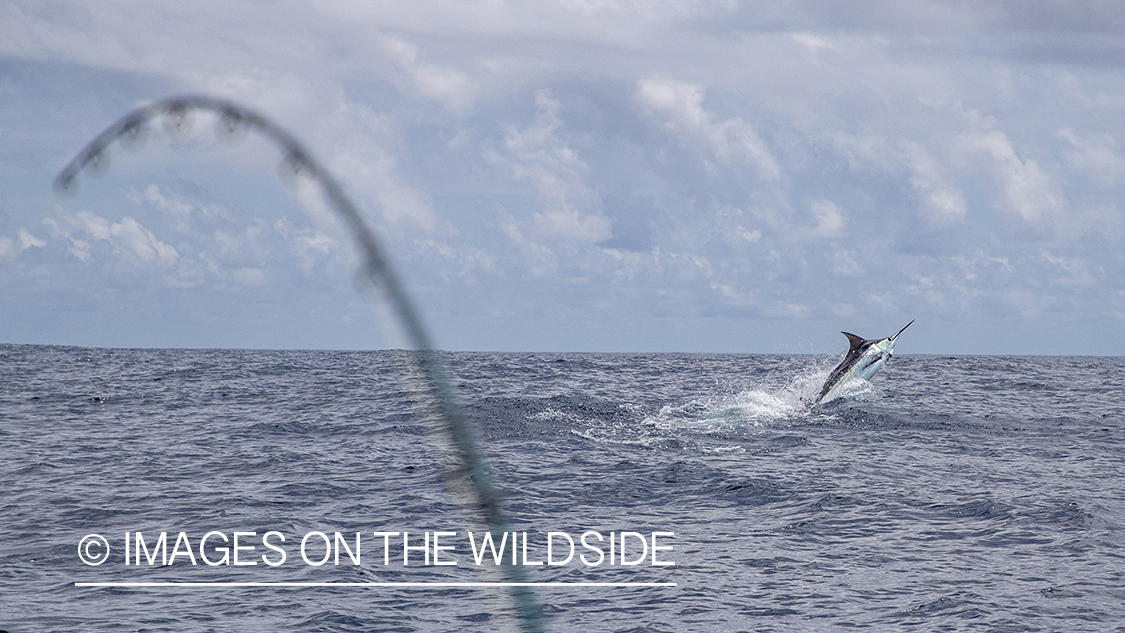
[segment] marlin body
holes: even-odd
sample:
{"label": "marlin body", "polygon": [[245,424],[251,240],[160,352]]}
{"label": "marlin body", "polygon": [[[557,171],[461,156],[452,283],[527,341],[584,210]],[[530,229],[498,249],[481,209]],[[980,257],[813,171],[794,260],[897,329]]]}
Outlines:
{"label": "marlin body", "polygon": [[842,332],[849,339],[850,347],[844,360],[832,371],[812,405],[822,404],[841,397],[844,387],[854,379],[870,380],[883,366],[887,360],[891,358],[896,340],[914,321],[913,320],[893,336],[875,340],[866,340],[854,334]]}

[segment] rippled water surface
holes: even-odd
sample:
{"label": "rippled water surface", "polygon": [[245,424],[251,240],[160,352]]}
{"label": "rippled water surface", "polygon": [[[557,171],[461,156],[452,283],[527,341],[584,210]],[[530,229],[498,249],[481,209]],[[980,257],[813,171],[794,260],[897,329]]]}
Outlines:
{"label": "rippled water surface", "polygon": [[[537,590],[554,631],[828,631],[850,629],[940,631],[1125,631],[1125,358],[897,356],[855,399],[807,411],[800,399],[815,392],[837,358],[769,355],[449,354],[463,401],[513,522],[530,536],[529,559],[542,559],[545,532],[669,532],[671,566],[528,566],[529,581],[676,582],[676,587],[548,587]],[[23,631],[485,631],[503,628],[503,595],[481,589],[365,587],[141,588],[76,587],[75,582],[415,582],[496,580],[464,548],[465,519],[444,484],[389,352],[129,350],[0,345],[0,630]],[[266,533],[286,534],[287,563],[275,566],[193,565],[183,556],[169,565],[124,565],[124,533],[187,535],[194,546],[209,531]],[[453,531],[455,566],[422,565],[418,549],[409,566],[384,564],[382,548],[364,550],[361,564],[305,565],[298,552],[301,535],[409,530],[421,547],[424,531]],[[77,543],[91,532],[109,537],[111,559],[97,567],[81,563]]]}

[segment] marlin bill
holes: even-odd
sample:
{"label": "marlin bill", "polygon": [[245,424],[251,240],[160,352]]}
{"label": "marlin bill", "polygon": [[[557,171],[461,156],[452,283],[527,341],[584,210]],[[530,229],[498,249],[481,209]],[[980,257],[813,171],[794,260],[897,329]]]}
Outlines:
{"label": "marlin bill", "polygon": [[844,359],[830,374],[816,398],[810,402],[811,406],[827,403],[844,395],[844,387],[855,379],[870,380],[891,357],[897,338],[914,322],[913,320],[894,335],[886,338],[868,340],[848,332],[841,332],[848,338],[850,347]]}

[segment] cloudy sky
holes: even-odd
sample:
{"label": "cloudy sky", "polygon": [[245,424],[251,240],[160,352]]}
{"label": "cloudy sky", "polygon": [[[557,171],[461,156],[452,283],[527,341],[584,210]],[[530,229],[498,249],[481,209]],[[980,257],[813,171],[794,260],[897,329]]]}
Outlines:
{"label": "cloudy sky", "polygon": [[356,285],[350,239],[308,192],[278,179],[278,150],[253,134],[237,145],[216,138],[210,118],[197,114],[187,135],[152,125],[144,149],[113,148],[109,169],[63,201],[51,191],[54,176],[88,141],[128,111],[169,95],[200,93],[231,99],[268,116],[299,137],[344,186],[374,225],[442,348],[464,350],[761,352],[835,353],[846,347],[840,329],[874,338],[918,319],[899,344],[900,353],[1124,354],[1125,330],[1125,12],[1109,2],[829,1],[466,0],[158,3],[144,1],[54,2],[0,1],[0,342],[145,347],[383,348],[397,344]]}

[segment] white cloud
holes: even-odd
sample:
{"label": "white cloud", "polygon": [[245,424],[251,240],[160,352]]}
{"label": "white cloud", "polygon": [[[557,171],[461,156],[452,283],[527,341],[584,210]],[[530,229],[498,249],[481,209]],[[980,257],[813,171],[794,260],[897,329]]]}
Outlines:
{"label": "white cloud", "polygon": [[25,250],[32,247],[41,248],[45,246],[46,242],[43,240],[35,237],[25,228],[21,228],[18,233],[18,242],[21,250]]}
{"label": "white cloud", "polygon": [[669,131],[704,144],[718,160],[724,163],[743,162],[750,164],[761,178],[769,180],[779,178],[781,174],[780,167],[766,145],[741,117],[733,117],[720,123],[715,122],[712,115],[703,108],[704,90],[698,86],[669,79],[652,78],[638,82],[637,94],[642,106],[653,116],[661,120],[663,127]]}
{"label": "white cloud", "polygon": [[939,164],[921,144],[913,142],[903,142],[901,146],[904,162],[911,170],[910,183],[922,197],[924,209],[927,213],[926,217],[934,224],[940,226],[956,223],[964,219],[967,212],[966,200],[960,190],[953,185],[943,166]]}
{"label": "white cloud", "polygon": [[870,134],[832,134],[833,144],[846,154],[852,170],[863,175],[876,174],[902,178],[905,169],[905,178],[921,199],[920,215],[933,226],[948,226],[963,220],[967,213],[967,204],[964,196],[954,181],[948,165],[935,158],[932,150],[919,141],[903,140],[895,144],[882,135]]}
{"label": "white cloud", "polygon": [[16,241],[6,236],[0,236],[0,261],[11,260],[18,256],[20,253],[30,248],[41,248],[46,246],[46,242],[34,236],[25,228],[21,227],[18,232]]}
{"label": "white cloud", "polygon": [[162,242],[148,229],[132,218],[126,217],[121,222],[110,224],[110,234],[119,244],[143,261],[158,261],[165,264],[173,264],[180,257],[175,248]]}
{"label": "white cloud", "polygon": [[845,220],[840,210],[833,202],[826,200],[815,200],[810,205],[810,209],[817,222],[815,227],[799,227],[793,231],[793,239],[803,242],[818,240],[836,239],[845,236]]}
{"label": "white cloud", "polygon": [[[447,228],[436,214],[429,196],[402,176],[399,170],[399,161],[392,146],[393,127],[395,123],[368,106],[345,102],[340,116],[332,121],[326,133],[339,142],[327,166],[361,202],[370,200],[377,208],[381,218],[390,228],[402,231],[411,230],[429,234]],[[307,195],[320,194],[310,188]]]}
{"label": "white cloud", "polygon": [[864,274],[864,268],[855,260],[856,252],[845,250],[835,251],[833,258],[833,274],[845,277],[862,277]]}
{"label": "white cloud", "polygon": [[791,34],[793,41],[802,46],[815,55],[823,49],[827,49],[831,50],[837,48],[831,42],[824,38],[809,32],[796,32]]}
{"label": "white cloud", "polygon": [[308,227],[299,227],[288,217],[283,217],[274,223],[273,228],[287,242],[290,252],[297,257],[300,270],[307,274],[326,261],[331,261],[341,250],[341,246],[338,241],[319,231]]}
{"label": "white cloud", "polygon": [[986,167],[991,173],[998,189],[997,207],[1009,215],[1023,220],[1026,224],[1039,229],[1053,230],[1061,228],[1067,214],[1066,200],[1054,177],[1041,169],[1034,159],[1023,160],[1018,156],[1010,139],[1004,132],[997,130],[963,132],[959,139],[960,151],[982,157]]}
{"label": "white cloud", "polygon": [[507,215],[501,221],[500,228],[509,239],[513,243],[519,248],[528,267],[528,274],[532,277],[543,277],[555,273],[558,268],[558,258],[553,249],[528,238],[524,233],[518,221],[512,215]]}
{"label": "white cloud", "polygon": [[107,242],[111,246],[114,257],[120,262],[133,265],[156,264],[167,266],[174,265],[180,256],[175,248],[159,240],[153,232],[131,217],[124,217],[118,222],[112,222],[91,212],[82,211],[73,215],[62,213],[58,219],[49,219],[44,221],[51,227],[55,237],[68,242],[73,255],[84,261],[90,259],[92,242]]}
{"label": "white cloud", "polygon": [[147,202],[160,211],[165,217],[171,226],[178,232],[187,233],[193,231],[193,221],[200,219],[212,221],[219,218],[229,219],[229,213],[221,207],[210,205],[193,204],[174,194],[165,194],[157,184],[149,184],[142,192],[132,188],[126,197],[135,203],[140,204]]}
{"label": "white cloud", "polygon": [[1085,261],[1079,258],[1060,257],[1044,250],[1040,256],[1053,266],[1057,275],[1057,280],[1060,285],[1078,287],[1091,287],[1096,285],[1097,281]]}
{"label": "white cloud", "polygon": [[531,181],[545,205],[544,210],[533,215],[534,233],[541,238],[593,243],[609,239],[612,234],[612,222],[603,212],[601,200],[585,183],[588,166],[562,137],[562,122],[558,114],[562,106],[546,91],[539,91],[536,96],[538,114],[534,122],[524,130],[510,129],[505,138],[506,159],[515,177]]}
{"label": "white cloud", "polygon": [[545,211],[534,215],[534,224],[537,234],[552,237],[583,242],[597,242],[607,240],[611,235],[611,223],[609,219],[601,216],[589,215],[583,215],[577,210],[573,208],[559,208]]}
{"label": "white cloud", "polygon": [[1118,144],[1111,134],[1104,134],[1080,138],[1071,128],[1062,128],[1055,135],[1070,144],[1071,150],[1066,152],[1067,161],[1076,169],[1091,173],[1098,182],[1106,187],[1114,187],[1125,174],[1125,158],[1117,152]]}
{"label": "white cloud", "polygon": [[466,110],[472,104],[474,89],[472,83],[466,74],[458,70],[420,61],[417,48],[405,40],[389,35],[382,35],[381,40],[383,48],[405,75],[412,86],[424,96],[439,100],[452,110],[459,112]]}

